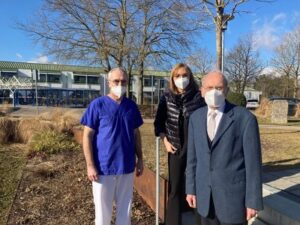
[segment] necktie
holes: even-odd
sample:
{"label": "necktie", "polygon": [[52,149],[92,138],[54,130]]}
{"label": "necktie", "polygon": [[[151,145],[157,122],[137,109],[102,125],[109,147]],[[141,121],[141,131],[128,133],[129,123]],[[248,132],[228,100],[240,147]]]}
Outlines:
{"label": "necktie", "polygon": [[207,129],[208,135],[211,141],[212,141],[215,135],[216,122],[216,118],[215,120],[217,113],[215,111],[211,111],[210,114],[209,120],[208,123],[208,127]]}

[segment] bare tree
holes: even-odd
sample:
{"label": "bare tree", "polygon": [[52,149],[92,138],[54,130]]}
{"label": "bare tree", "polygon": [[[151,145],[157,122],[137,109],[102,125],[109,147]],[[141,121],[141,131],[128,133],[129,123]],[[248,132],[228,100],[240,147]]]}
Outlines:
{"label": "bare tree", "polygon": [[[234,19],[235,14],[244,13],[248,11],[243,11],[239,9],[241,5],[245,4],[246,3],[251,1],[249,0],[200,0],[200,3],[202,3],[207,13],[212,19],[215,25],[216,31],[216,42],[217,64],[217,68],[221,71],[223,67],[222,62],[222,48],[223,50],[222,41],[223,43],[222,31],[226,30],[227,25],[228,21]],[[275,0],[256,0],[254,1],[261,2],[272,2]]]}
{"label": "bare tree", "polygon": [[255,78],[259,75],[262,70],[262,66],[261,66],[258,52],[253,49],[253,44],[251,36],[247,36],[246,38],[240,39],[236,46],[226,55],[225,75],[226,74],[235,89],[235,92],[240,93],[244,92],[246,86],[253,82]]}
{"label": "bare tree", "polygon": [[286,34],[283,38],[281,43],[275,50],[275,54],[272,60],[273,65],[276,69],[279,74],[286,77],[287,83],[286,81],[284,96],[286,97],[290,97],[290,92],[289,94],[290,86],[290,82],[288,82],[291,78],[294,81],[292,87],[293,91],[292,96],[296,97],[299,87],[298,80],[299,82],[300,64],[300,26],[292,32]]}
{"label": "bare tree", "polygon": [[36,41],[43,44],[47,53],[56,56],[58,60],[83,62],[92,65],[99,65],[103,67],[108,71],[113,66],[122,66],[126,68],[131,78],[134,69],[137,69],[139,91],[138,95],[138,103],[142,104],[142,82],[145,66],[148,61],[155,61],[157,66],[174,58],[175,59],[188,49],[189,44],[192,40],[193,32],[199,28],[198,23],[194,22],[187,26],[187,19],[190,19],[188,15],[193,8],[184,0],[180,1],[156,0],[141,0],[139,1],[129,0],[45,0],[45,4],[33,20],[25,24],[18,24],[18,28],[27,32]]}
{"label": "bare tree", "polygon": [[265,97],[280,96],[284,96],[286,92],[286,84],[287,82],[291,84],[293,84],[293,80],[289,79],[285,76],[282,76],[278,77],[271,74],[265,74],[255,78],[254,88],[257,90],[262,91],[262,96]]}
{"label": "bare tree", "polygon": [[136,39],[138,48],[137,69],[139,77],[137,81],[138,95],[142,97],[137,101],[142,104],[143,102],[143,76],[145,68],[145,64],[147,60],[154,61],[156,66],[171,59],[178,59],[178,57],[186,53],[192,41],[193,33],[204,26],[198,22],[193,21],[185,15],[193,13],[192,10],[196,5],[187,4],[186,2],[176,1],[145,0],[141,0],[136,3],[139,10],[139,17],[137,20],[143,21],[139,24],[140,28],[136,33],[137,38]]}
{"label": "bare tree", "polygon": [[[202,76],[206,74],[211,70],[213,69],[214,61],[212,56],[208,50],[204,48],[199,48],[192,54],[187,57],[187,59],[186,59],[188,64],[196,74]],[[200,77],[198,77],[196,78],[200,79]]]}

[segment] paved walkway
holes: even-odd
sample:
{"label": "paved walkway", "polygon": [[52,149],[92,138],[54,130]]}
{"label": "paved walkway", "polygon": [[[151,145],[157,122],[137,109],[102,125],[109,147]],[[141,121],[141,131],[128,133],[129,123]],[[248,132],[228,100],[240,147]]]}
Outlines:
{"label": "paved walkway", "polygon": [[[255,218],[249,221],[248,225],[299,225],[300,223],[299,217],[300,209],[300,167],[296,168],[278,171],[266,172],[263,173],[263,183],[264,181],[263,189],[265,210],[259,213],[259,218]],[[184,214],[183,217],[183,225],[194,225],[194,219],[192,214]]]}
{"label": "paved walkway", "polygon": [[276,193],[290,199],[291,200],[296,202],[299,203],[299,213],[300,211],[300,167],[295,168],[277,171],[267,172],[263,173],[263,176],[264,188],[268,188],[273,190]]}

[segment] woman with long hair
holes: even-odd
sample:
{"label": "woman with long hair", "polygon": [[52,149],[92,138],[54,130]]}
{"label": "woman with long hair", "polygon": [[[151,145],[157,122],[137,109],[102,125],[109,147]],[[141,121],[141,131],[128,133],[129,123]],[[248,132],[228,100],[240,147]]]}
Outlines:
{"label": "woman with long hair", "polygon": [[193,209],[189,207],[186,201],[185,186],[185,173],[187,157],[187,149],[188,125],[189,117],[193,111],[205,105],[205,101],[202,97],[191,70],[185,63],[179,63],[172,68],[168,89],[161,98],[158,107],[154,123],[155,131],[155,135],[160,137],[163,142],[168,153],[168,166],[169,182],[168,199],[166,219],[166,225],[181,225],[182,218],[182,214],[189,211],[193,211]]}

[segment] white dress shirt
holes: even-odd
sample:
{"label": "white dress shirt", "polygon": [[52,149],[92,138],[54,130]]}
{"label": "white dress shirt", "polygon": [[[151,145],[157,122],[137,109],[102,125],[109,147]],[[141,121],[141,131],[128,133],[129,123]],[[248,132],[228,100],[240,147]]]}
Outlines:
{"label": "white dress shirt", "polygon": [[222,118],[225,107],[225,101],[224,104],[218,108],[216,109],[212,109],[208,107],[207,118],[207,129],[208,127],[208,123],[210,119],[211,115],[211,112],[214,111],[215,111],[217,115],[216,116],[215,118],[216,124],[214,131],[214,134],[213,135],[214,137],[217,132],[221,119]]}

